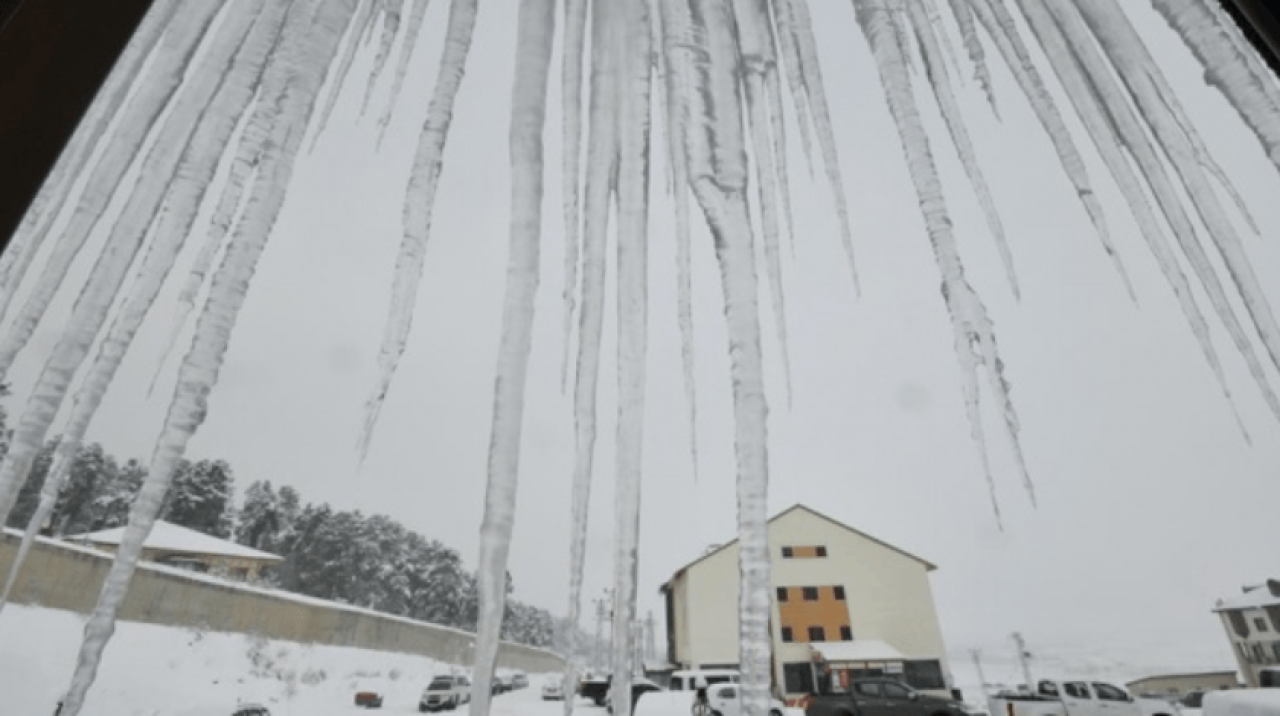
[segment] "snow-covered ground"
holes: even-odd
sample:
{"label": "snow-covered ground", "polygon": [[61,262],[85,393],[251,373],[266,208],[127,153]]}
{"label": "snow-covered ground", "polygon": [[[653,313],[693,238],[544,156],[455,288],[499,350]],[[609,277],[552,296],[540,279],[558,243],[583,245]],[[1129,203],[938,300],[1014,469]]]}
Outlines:
{"label": "snow-covered ground", "polygon": [[[230,713],[239,701],[267,704],[274,716],[323,716],[371,713],[352,704],[355,692],[370,689],[384,694],[383,713],[417,713],[417,698],[435,673],[448,673],[452,666],[429,658],[344,647],[303,645],[233,634],[120,622],[83,713],[87,716],[176,716]],[[67,611],[8,605],[0,616],[0,713],[25,716],[51,715],[59,696],[69,682],[85,618]],[[547,676],[531,675],[531,687],[496,697],[493,713],[500,716],[561,714],[561,703],[540,701],[540,687]],[[583,703],[582,714],[605,711]],[[449,713],[459,716],[468,713],[465,707]]]}

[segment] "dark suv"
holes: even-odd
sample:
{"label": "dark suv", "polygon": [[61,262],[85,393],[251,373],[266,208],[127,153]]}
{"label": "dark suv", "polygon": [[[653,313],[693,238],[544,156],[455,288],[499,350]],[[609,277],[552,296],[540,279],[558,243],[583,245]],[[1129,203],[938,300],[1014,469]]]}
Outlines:
{"label": "dark suv", "polygon": [[871,678],[851,680],[847,692],[816,695],[806,710],[806,716],[975,716],[984,712],[972,709],[961,702],[937,698],[923,694],[896,680]]}

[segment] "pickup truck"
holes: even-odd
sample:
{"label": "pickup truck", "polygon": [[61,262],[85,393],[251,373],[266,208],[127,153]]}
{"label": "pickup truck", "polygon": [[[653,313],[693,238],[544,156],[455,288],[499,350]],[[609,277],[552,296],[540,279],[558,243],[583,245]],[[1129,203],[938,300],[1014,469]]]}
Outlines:
{"label": "pickup truck", "polygon": [[1179,707],[1163,699],[1134,698],[1124,689],[1110,684],[1090,681],[1060,681],[1044,680],[1039,682],[1036,694],[1012,693],[999,694],[991,699],[990,705],[992,716],[1180,716]]}
{"label": "pickup truck", "polygon": [[[982,710],[961,702],[937,698],[922,694],[899,681],[888,678],[866,678],[850,680],[847,691],[813,695],[809,697],[805,712],[806,716],[978,716],[984,714]],[[996,716],[1004,716],[1003,711]],[[1078,716],[1074,712],[1069,716]]]}

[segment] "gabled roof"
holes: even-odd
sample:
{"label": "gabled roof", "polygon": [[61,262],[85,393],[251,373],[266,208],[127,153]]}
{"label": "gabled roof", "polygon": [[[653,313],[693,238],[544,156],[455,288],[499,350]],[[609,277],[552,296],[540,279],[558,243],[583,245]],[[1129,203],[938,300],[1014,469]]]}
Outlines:
{"label": "gabled roof", "polygon": [[[826,521],[840,528],[920,563],[925,566],[927,571],[933,571],[937,569],[936,565],[926,560],[823,514],[803,504],[798,503],[767,520],[770,525],[777,520],[795,511],[799,510]],[[736,538],[706,553],[676,570],[670,579],[660,587],[660,591],[665,591],[674,580],[687,570],[702,561],[728,548],[737,542]]]}
{"label": "gabled roof", "polygon": [[[158,519],[144,544],[144,548],[180,553],[224,556],[272,561],[283,561],[283,557],[248,547],[163,521]],[[102,545],[118,546],[123,538],[125,527],[95,532],[66,536],[65,541]]]}

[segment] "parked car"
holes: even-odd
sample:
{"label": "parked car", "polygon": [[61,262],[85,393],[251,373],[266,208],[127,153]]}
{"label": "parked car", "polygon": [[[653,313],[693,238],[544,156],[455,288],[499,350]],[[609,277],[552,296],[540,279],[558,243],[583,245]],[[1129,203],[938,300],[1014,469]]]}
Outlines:
{"label": "parked car", "polygon": [[[901,682],[890,678],[869,678],[851,680],[846,692],[813,695],[805,716],[974,716],[984,713],[981,709],[956,701],[929,696],[921,693]],[[1000,716],[1025,716],[1020,712],[1007,712],[999,709]],[[1073,710],[1069,716],[1085,716]]]}
{"label": "parked car", "polygon": [[258,704],[241,704],[232,712],[232,716],[271,716],[269,709],[265,706]]}
{"label": "parked car", "polygon": [[522,672],[515,672],[511,677],[512,685],[514,689],[520,689],[528,687],[529,683],[527,675]]}
{"label": "parked car", "polygon": [[1104,682],[1043,680],[1039,682],[1036,694],[1000,694],[991,699],[990,709],[1001,716],[1176,716],[1181,712],[1178,706],[1164,699],[1135,698],[1122,688]]}
{"label": "parked car", "polygon": [[471,685],[469,680],[466,676],[458,675],[443,675],[434,677],[422,694],[419,701],[419,712],[437,711],[447,709],[454,709],[461,704],[469,701]]}
{"label": "parked car", "polygon": [[676,671],[671,674],[668,689],[672,691],[691,691],[697,689],[697,681],[699,677],[703,678],[708,686],[724,683],[740,683],[740,672],[735,669],[693,669]]}
{"label": "parked car", "polygon": [[563,700],[565,697],[565,692],[561,678],[554,678],[545,682],[542,688],[542,700]]}
{"label": "parked car", "polygon": [[[709,686],[707,690],[708,700],[714,714],[720,714],[720,716],[741,716],[742,711],[740,687],[739,683],[723,683]],[[786,707],[782,702],[771,698],[769,707],[768,716],[784,716]]]}
{"label": "parked car", "polygon": [[1258,689],[1237,689],[1217,691],[1206,694],[1203,703],[1203,716],[1273,716],[1280,712],[1280,688],[1260,688]]}
{"label": "parked car", "polygon": [[367,708],[381,708],[383,700],[381,695],[375,692],[369,691],[363,691],[355,693],[354,702],[356,706]]}
{"label": "parked car", "polygon": [[512,691],[514,688],[513,678],[509,675],[495,675],[493,681],[496,688],[492,693],[499,694],[506,693]]}

